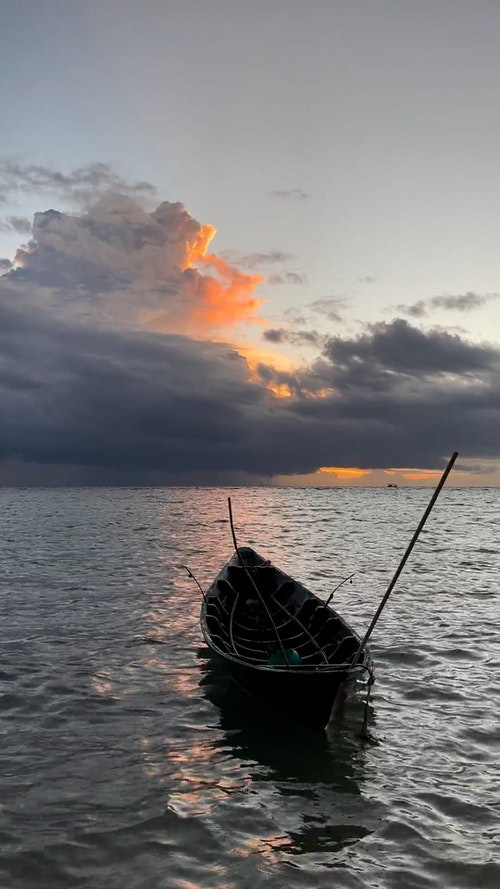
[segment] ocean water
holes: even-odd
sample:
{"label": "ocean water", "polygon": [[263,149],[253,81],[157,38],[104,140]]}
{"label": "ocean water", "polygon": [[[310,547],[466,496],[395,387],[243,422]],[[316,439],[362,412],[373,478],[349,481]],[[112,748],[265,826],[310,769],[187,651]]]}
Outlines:
{"label": "ocean water", "polygon": [[377,673],[369,711],[370,742],[362,740],[363,689],[324,734],[309,733],[257,707],[212,668],[199,629],[200,592],[181,566],[187,564],[204,587],[232,552],[226,497],[231,494],[239,543],[249,543],[324,598],[345,575],[356,574],[335,593],[335,606],[363,634],[432,494],[425,489],[154,489],[0,490],[0,888],[5,889],[254,889],[261,887],[367,889],[494,889],[500,885],[499,682],[500,490],[444,488],[370,642]]}

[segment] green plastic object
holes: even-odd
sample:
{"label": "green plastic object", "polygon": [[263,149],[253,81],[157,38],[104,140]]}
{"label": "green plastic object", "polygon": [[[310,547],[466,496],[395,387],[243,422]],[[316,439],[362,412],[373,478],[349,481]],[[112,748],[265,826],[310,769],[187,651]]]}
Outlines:
{"label": "green plastic object", "polygon": [[250,547],[244,546],[242,546],[238,548],[238,550],[241,556],[246,556],[253,555],[253,551]]}
{"label": "green plastic object", "polygon": [[295,649],[285,649],[284,652],[280,650],[276,652],[268,659],[267,664],[276,666],[288,664],[289,665],[297,665],[301,663],[301,657]]}

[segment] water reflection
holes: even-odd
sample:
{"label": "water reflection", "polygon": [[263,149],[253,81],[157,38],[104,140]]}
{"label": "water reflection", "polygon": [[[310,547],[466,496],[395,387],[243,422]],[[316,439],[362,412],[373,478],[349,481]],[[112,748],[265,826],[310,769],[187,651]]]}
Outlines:
{"label": "water reflection", "polygon": [[[165,515],[159,523],[157,563],[154,572],[154,585],[150,578],[129,602],[130,624],[134,631],[121,657],[101,663],[92,683],[99,697],[121,701],[130,727],[128,737],[135,763],[140,763],[147,808],[155,816],[160,808],[168,826],[172,817],[181,837],[201,828],[218,843],[217,861],[226,854],[228,863],[244,869],[255,867],[258,874],[287,862],[298,868],[331,866],[353,845],[373,830],[378,815],[363,797],[367,752],[357,737],[363,716],[360,708],[351,720],[335,726],[327,733],[311,733],[258,704],[258,718],[249,698],[227,681],[207,657],[207,648],[200,648],[199,614],[200,595],[180,566],[186,560],[205,584],[230,554],[227,528],[220,518],[227,497],[218,491],[216,498],[185,523],[182,549],[176,540],[175,523]],[[251,512],[245,514],[246,529],[240,528],[242,538],[254,537]],[[213,885],[226,885],[227,875],[219,874]],[[276,554],[281,557],[280,545],[275,543]],[[157,584],[160,572],[166,580]],[[203,558],[203,574],[198,571]]]}
{"label": "water reflection", "polygon": [[330,860],[374,830],[379,817],[373,806],[363,798],[362,790],[365,779],[366,748],[353,730],[353,724],[357,722],[359,732],[359,707],[325,732],[312,732],[295,724],[240,691],[212,660],[204,660],[206,653],[201,649],[199,653],[202,672],[200,687],[208,700],[217,708],[219,727],[223,733],[222,744],[249,778],[247,792],[272,823],[274,831],[258,831],[241,838],[235,853],[244,857],[259,854],[269,865],[288,860],[297,866],[296,856],[307,855],[309,863],[325,864],[325,855]]}
{"label": "water reflection", "polygon": [[285,714],[277,713],[270,705],[251,697],[242,691],[227,677],[219,666],[208,658],[204,661],[205,653],[200,649],[202,675],[200,687],[208,700],[217,707],[220,727],[225,734],[229,747],[238,758],[251,761],[262,767],[261,771],[264,776],[268,770],[275,778],[309,782],[325,781],[345,792],[359,793],[363,775],[363,746],[357,742],[356,737],[349,737],[345,722],[330,726],[327,732],[313,732],[287,718]]}

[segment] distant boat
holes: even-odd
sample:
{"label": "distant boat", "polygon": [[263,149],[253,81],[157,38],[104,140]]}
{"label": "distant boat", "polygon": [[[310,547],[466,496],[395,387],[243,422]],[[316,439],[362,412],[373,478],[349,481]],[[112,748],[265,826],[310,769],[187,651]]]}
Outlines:
{"label": "distant boat", "polygon": [[212,654],[224,664],[231,678],[244,689],[292,716],[297,721],[313,729],[324,729],[330,720],[336,699],[348,689],[345,682],[373,675],[371,659],[367,648],[363,649],[358,662],[352,667],[362,640],[341,616],[300,583],[274,566],[249,547],[240,547],[221,570],[204,595],[201,611],[201,626],[204,638]]}
{"label": "distant boat", "polygon": [[398,488],[398,485],[394,483],[389,483],[388,482],[387,487],[392,488]]}

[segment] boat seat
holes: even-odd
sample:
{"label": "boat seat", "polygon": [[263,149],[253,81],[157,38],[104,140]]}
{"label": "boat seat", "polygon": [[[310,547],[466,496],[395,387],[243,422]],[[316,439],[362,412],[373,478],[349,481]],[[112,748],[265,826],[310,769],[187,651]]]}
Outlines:
{"label": "boat seat", "polygon": [[274,589],[275,585],[274,581],[276,572],[274,568],[266,566],[262,567],[249,567],[247,571],[243,567],[235,565],[229,565],[226,570],[227,576],[227,580],[234,589],[238,591],[239,595],[245,597],[258,598],[258,592],[267,601],[270,597]]}
{"label": "boat seat", "polygon": [[309,627],[313,616],[319,607],[317,602],[313,599],[307,599],[302,605],[299,609],[296,614],[297,619],[305,626]]}
{"label": "boat seat", "polygon": [[328,645],[333,644],[335,648],[339,643],[340,639],[333,631],[332,627],[325,623],[320,626],[318,630],[312,633],[318,645],[323,648]]}
{"label": "boat seat", "polygon": [[296,582],[291,579],[282,582],[275,590],[273,594],[274,600],[282,606],[292,616],[296,616],[305,603],[310,600],[306,599],[304,594],[300,589]]}
{"label": "boat seat", "polygon": [[231,584],[222,577],[217,583],[217,588],[218,596],[210,599],[209,602],[215,602],[225,610],[226,614],[230,612],[233,606],[237,593]]}
{"label": "boat seat", "polygon": [[326,616],[324,607],[322,605],[318,605],[315,610],[311,615],[308,627],[309,631],[315,638],[325,626],[326,622]]}
{"label": "boat seat", "polygon": [[350,662],[358,650],[359,644],[358,640],[353,635],[349,635],[344,637],[333,652],[331,657],[329,657],[329,661],[335,663],[345,663]]}

